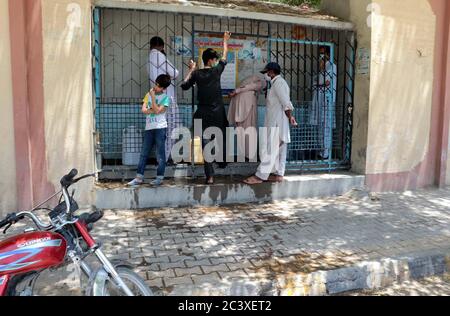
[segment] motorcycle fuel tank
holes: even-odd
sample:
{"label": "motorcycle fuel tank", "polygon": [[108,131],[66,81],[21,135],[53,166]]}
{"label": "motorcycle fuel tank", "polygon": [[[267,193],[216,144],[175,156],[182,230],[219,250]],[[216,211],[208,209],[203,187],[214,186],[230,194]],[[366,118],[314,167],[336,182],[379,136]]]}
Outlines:
{"label": "motorcycle fuel tank", "polygon": [[66,242],[62,235],[50,232],[32,232],[15,236],[0,242],[0,277],[4,275],[14,275],[51,267],[61,264],[64,260],[66,252]]}

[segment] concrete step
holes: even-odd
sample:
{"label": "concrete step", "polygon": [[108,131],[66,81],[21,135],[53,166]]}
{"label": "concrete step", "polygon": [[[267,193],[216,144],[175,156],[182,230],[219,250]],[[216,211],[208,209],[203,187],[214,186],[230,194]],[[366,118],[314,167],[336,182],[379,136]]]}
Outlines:
{"label": "concrete step", "polygon": [[267,183],[251,186],[241,183],[242,178],[232,177],[217,178],[215,185],[206,185],[202,183],[202,179],[193,180],[187,179],[169,179],[162,187],[153,187],[149,185],[144,185],[138,188],[130,188],[119,182],[97,184],[95,192],[96,196],[96,207],[102,209],[143,209],[165,207],[181,207],[197,205],[207,205],[245,203],[267,202],[285,199],[292,199],[322,197],[342,195],[354,189],[360,189],[364,187],[365,177],[347,172],[335,172],[337,173],[301,175],[288,175],[283,183]]}

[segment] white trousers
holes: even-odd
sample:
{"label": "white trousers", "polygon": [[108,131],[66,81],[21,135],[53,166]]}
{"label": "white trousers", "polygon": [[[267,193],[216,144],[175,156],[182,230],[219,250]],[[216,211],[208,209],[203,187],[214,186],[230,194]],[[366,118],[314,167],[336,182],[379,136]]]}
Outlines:
{"label": "white trousers", "polygon": [[168,161],[171,156],[171,152],[173,147],[177,141],[178,140],[173,140],[171,137],[174,130],[181,127],[182,125],[178,106],[176,103],[172,102],[172,103],[167,110],[166,115],[168,125],[167,130],[166,145],[165,149],[166,153],[166,161]]}
{"label": "white trousers", "polygon": [[261,163],[258,168],[256,175],[259,178],[265,181],[269,178],[270,174],[274,173],[279,176],[283,176],[285,175],[287,155],[288,145],[287,143],[278,143],[277,146],[270,146],[270,140],[269,142],[269,146],[267,146],[267,153],[262,155],[261,159]]}

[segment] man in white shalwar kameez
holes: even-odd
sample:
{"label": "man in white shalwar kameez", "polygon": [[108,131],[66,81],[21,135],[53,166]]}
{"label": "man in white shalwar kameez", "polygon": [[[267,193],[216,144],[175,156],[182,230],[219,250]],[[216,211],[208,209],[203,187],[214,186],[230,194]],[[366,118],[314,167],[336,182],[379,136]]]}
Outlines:
{"label": "man in white shalwar kameez", "polygon": [[320,71],[314,81],[312,106],[310,112],[309,123],[317,128],[318,144],[322,149],[320,155],[322,159],[328,159],[332,151],[332,137],[333,131],[336,127],[336,117],[335,112],[336,104],[337,82],[337,66],[330,61],[330,47],[320,47]]}
{"label": "man in white shalwar kameez", "polygon": [[265,131],[260,131],[260,138],[262,141],[261,162],[255,175],[243,181],[247,184],[258,184],[266,181],[275,182],[282,182],[285,174],[288,145],[291,141],[290,134],[290,125],[297,126],[296,120],[292,113],[294,108],[290,99],[290,89],[285,79],[281,77],[281,67],[276,63],[269,63],[261,73],[266,74],[266,80],[271,81],[271,87],[268,93],[266,104]]}
{"label": "man in white shalwar kameez", "polygon": [[179,109],[177,105],[177,98],[174,81],[179,76],[179,72],[171,62],[167,58],[164,49],[165,45],[163,40],[159,37],[153,37],[150,42],[150,49],[151,49],[147,66],[151,85],[154,86],[159,75],[166,74],[170,76],[172,80],[171,85],[167,88],[166,93],[169,98],[171,103],[166,112],[168,124],[166,142],[166,159],[171,158],[171,150],[176,141],[171,138],[172,132],[175,129],[181,127],[179,115]]}

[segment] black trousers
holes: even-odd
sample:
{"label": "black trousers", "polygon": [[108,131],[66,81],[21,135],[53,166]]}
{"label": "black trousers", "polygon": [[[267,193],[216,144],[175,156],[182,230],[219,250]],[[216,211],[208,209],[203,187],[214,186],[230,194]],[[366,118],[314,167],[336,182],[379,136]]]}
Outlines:
{"label": "black trousers", "polygon": [[[223,149],[222,147],[223,155],[222,162],[226,163],[226,129],[229,125],[226,114],[225,108],[222,106],[206,106],[200,106],[194,114],[194,119],[202,119],[202,136],[201,134],[202,146],[203,152],[205,152],[205,146],[211,142],[215,141],[214,136],[210,139],[203,139],[204,131],[210,127],[218,127],[222,131],[223,139]],[[215,176],[214,166],[212,161],[208,162],[204,158],[204,166],[205,176],[208,178]]]}
{"label": "black trousers", "polygon": [[[206,139],[202,137],[202,147],[204,159],[204,168],[205,176],[208,178],[215,176],[214,163],[215,162],[207,162],[204,155],[205,151],[205,147],[211,142],[212,142],[216,141],[214,137],[210,139]],[[222,160],[223,161],[219,162],[219,167],[221,163],[225,165],[226,165],[226,156],[227,158],[226,150],[227,146],[226,145],[226,128],[225,128],[223,129],[222,130],[223,137],[222,146]],[[215,150],[214,148],[213,154],[215,154]]]}
{"label": "black trousers", "polygon": [[[204,160],[204,170],[206,178],[209,179],[209,178],[214,176],[215,174],[213,162],[207,162],[205,158]],[[206,139],[202,138],[202,149],[204,154],[204,150],[207,144],[211,142],[214,142],[214,139]]]}

